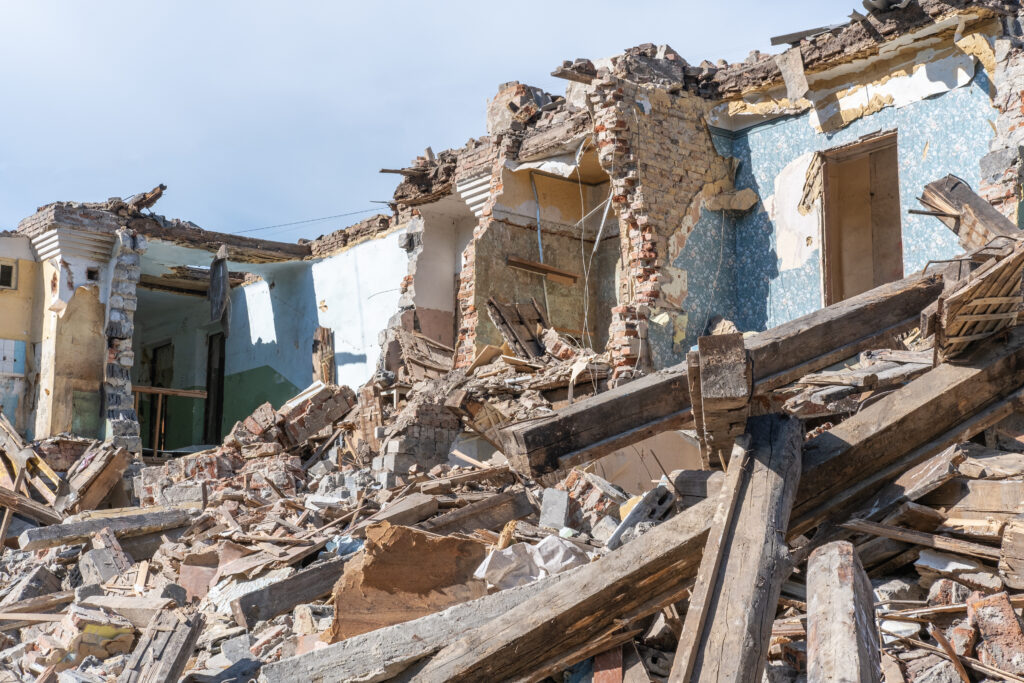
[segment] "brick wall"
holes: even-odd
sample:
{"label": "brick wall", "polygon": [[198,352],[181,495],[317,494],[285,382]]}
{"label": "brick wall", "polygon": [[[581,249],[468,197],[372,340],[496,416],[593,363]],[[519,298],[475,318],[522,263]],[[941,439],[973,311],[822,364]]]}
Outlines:
{"label": "brick wall", "polygon": [[475,356],[476,332],[480,314],[475,298],[475,267],[476,243],[486,232],[493,219],[493,208],[498,195],[502,192],[501,170],[506,160],[513,156],[518,147],[519,141],[517,137],[505,135],[480,139],[486,143],[472,149],[468,149],[460,156],[456,172],[456,183],[479,174],[488,168],[491,176],[489,197],[483,207],[478,226],[474,230],[474,235],[463,253],[464,264],[460,276],[457,295],[458,313],[458,337],[456,341],[455,367],[466,367],[471,364]]}
{"label": "brick wall", "polygon": [[646,322],[654,308],[677,309],[681,298],[678,294],[669,300],[663,288],[670,276],[672,257],[679,253],[694,223],[704,187],[728,175],[728,164],[716,153],[704,122],[707,102],[686,91],[669,92],[672,86],[636,82],[621,63],[614,74],[602,69],[587,98],[595,122],[594,135],[601,164],[612,179],[613,203],[620,224],[620,247],[625,268],[619,283],[619,305],[613,308],[609,344],[616,378],[631,377],[635,370],[650,371],[649,351],[644,348]]}
{"label": "brick wall", "polygon": [[137,453],[141,452],[140,427],[134,405],[131,380],[131,369],[134,363],[132,340],[134,329],[134,316],[137,306],[137,287],[141,274],[141,255],[146,249],[146,241],[143,236],[122,227],[116,233],[117,240],[111,265],[113,270],[110,293],[107,306],[107,324],[105,332],[107,340],[107,352],[102,389],[107,439],[115,446]]}

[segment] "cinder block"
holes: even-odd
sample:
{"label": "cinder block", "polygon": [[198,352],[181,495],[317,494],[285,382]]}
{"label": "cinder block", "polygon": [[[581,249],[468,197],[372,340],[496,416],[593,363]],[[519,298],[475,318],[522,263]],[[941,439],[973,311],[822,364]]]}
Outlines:
{"label": "cinder block", "polygon": [[106,548],[93,549],[83,553],[79,562],[79,567],[84,583],[89,584],[102,584],[120,574],[115,563],[112,551]]}
{"label": "cinder block", "polygon": [[547,529],[559,530],[566,526],[569,518],[569,496],[568,491],[550,488],[546,488],[543,493],[539,525]]}

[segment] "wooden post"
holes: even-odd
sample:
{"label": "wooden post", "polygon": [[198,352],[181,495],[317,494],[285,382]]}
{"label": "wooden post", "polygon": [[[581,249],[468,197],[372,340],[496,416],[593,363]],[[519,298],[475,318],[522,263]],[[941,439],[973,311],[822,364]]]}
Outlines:
{"label": "wooden post", "polygon": [[700,337],[698,341],[700,390],[702,421],[706,446],[723,466],[727,463],[735,438],[744,433],[752,386],[751,364],[744,346],[744,339],[741,333]]}
{"label": "wooden post", "polygon": [[675,683],[761,681],[771,632],[782,583],[792,570],[784,535],[799,480],[803,427],[799,420],[777,416],[763,416],[749,420],[750,448],[738,451],[730,465],[691,597],[670,678]]}
{"label": "wooden post", "polygon": [[[5,543],[10,524],[14,511],[11,506],[7,506],[4,510],[3,520],[0,524],[0,558],[3,554],[5,549]],[[26,469],[21,467],[16,477],[13,488],[14,492],[18,493],[24,481]]]}
{"label": "wooden post", "polygon": [[807,642],[808,680],[823,683],[880,683],[881,668],[874,609],[874,596],[870,582],[851,543],[844,541],[837,541],[816,549],[809,557],[807,583],[808,605]]}
{"label": "wooden post", "polygon": [[152,454],[154,458],[158,455],[159,445],[161,433],[162,411],[164,395],[162,393],[158,393],[156,402],[155,417],[153,425],[153,429]]}

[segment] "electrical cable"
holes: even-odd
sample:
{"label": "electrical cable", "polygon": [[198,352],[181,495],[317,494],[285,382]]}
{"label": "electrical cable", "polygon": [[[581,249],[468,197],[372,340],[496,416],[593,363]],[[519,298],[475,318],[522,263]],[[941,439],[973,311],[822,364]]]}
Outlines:
{"label": "electrical cable", "polygon": [[377,207],[373,208],[349,212],[317,218],[308,219],[286,223],[234,231],[232,234],[243,234],[279,228],[302,225],[356,215],[380,210]]}

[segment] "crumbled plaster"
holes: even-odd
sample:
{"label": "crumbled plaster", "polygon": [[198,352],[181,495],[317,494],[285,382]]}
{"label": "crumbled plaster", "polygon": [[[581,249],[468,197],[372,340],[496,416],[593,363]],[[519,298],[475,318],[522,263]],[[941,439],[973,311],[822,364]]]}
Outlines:
{"label": "crumbled plaster", "polygon": [[801,202],[808,170],[815,157],[815,152],[806,152],[785,166],[774,180],[774,193],[764,200],[765,209],[775,227],[779,271],[785,271],[803,267],[819,250],[821,210],[820,198],[811,204],[807,213],[801,212]]}
{"label": "crumbled plaster", "polygon": [[929,50],[917,56],[919,62],[908,69],[899,69],[877,80],[843,89],[818,100],[816,108],[810,112],[809,122],[812,127],[821,132],[835,131],[858,119],[887,107],[901,107],[967,85],[974,76],[976,68],[975,58],[969,54],[957,52],[941,57],[936,51]]}

